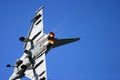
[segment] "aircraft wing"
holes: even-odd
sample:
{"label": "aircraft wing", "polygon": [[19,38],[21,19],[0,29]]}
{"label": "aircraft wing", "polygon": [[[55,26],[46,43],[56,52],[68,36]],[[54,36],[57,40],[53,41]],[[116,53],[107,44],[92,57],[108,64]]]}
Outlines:
{"label": "aircraft wing", "polygon": [[66,44],[77,41],[78,40],[80,40],[80,38],[74,38],[62,39],[57,39],[56,37],[55,42],[55,43],[52,48],[55,48],[63,45]]}
{"label": "aircraft wing", "polygon": [[[40,38],[44,35],[43,28],[43,6],[40,8],[39,9],[36,13],[36,16],[30,21],[33,23],[30,30],[28,34],[28,37],[27,38],[32,41],[33,44],[30,43],[32,42],[29,42],[29,41],[25,43],[25,47],[24,45],[25,50],[29,50],[31,47],[32,44],[34,47],[34,43]],[[46,62],[45,53],[43,53],[38,57],[40,58],[35,59],[34,67],[25,71],[25,76],[31,79],[32,80],[45,80],[47,78],[46,69]]]}
{"label": "aircraft wing", "polygon": [[32,68],[28,70],[26,70],[25,75],[27,77],[31,79],[32,80],[47,80],[46,67],[45,53],[40,56],[40,57],[35,60],[35,64],[33,70]]}
{"label": "aircraft wing", "polygon": [[[43,34],[43,5],[36,13],[35,17],[30,21],[33,23],[30,30],[28,34],[28,37],[27,38],[33,42],[33,46],[34,44],[34,42],[38,40],[42,35],[43,37],[44,32]],[[24,48],[28,50],[30,49],[31,45],[31,43],[30,42],[26,42]]]}

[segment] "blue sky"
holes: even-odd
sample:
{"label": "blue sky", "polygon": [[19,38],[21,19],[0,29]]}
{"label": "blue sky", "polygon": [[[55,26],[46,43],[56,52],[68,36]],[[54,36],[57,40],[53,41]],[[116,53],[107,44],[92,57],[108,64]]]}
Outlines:
{"label": "blue sky", "polygon": [[[47,61],[47,67],[48,79],[53,80],[120,80],[120,1],[118,0],[69,0],[71,1],[65,0],[8,0],[1,0],[0,3],[0,38],[1,36],[0,43],[1,44],[0,51],[0,80],[8,80],[13,71],[13,68],[9,69],[4,66],[9,63],[13,65],[16,59],[22,56],[23,52],[23,47],[24,43],[22,43],[18,40],[20,36],[27,36],[27,34],[31,25],[30,20],[34,17],[35,13],[35,12],[39,7],[43,5],[45,6],[44,11],[44,30],[47,34],[51,31],[55,31],[56,37],[60,38],[79,37],[81,38],[81,40],[77,42],[70,44],[51,50],[47,56],[46,55]],[[28,80],[27,78],[23,78],[22,80]]]}

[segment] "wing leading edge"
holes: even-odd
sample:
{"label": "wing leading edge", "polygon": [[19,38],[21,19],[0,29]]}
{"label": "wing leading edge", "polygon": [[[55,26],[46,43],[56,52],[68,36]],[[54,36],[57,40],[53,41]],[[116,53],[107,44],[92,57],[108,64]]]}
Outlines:
{"label": "wing leading edge", "polygon": [[[35,45],[35,42],[39,39],[44,35],[43,26],[43,6],[37,10],[35,17],[31,20],[32,24],[31,28],[28,34],[28,37],[27,38],[32,41],[29,42],[26,42],[24,48],[26,50],[30,50],[32,45]],[[39,58],[35,59],[35,61],[34,68],[32,68],[28,70],[26,70],[25,75],[27,77],[31,79],[32,80],[47,80],[47,75],[46,66],[46,62],[45,53],[43,53]]]}
{"label": "wing leading edge", "polygon": [[35,60],[35,64],[36,63],[34,68],[32,70],[32,68],[28,70],[25,72],[25,76],[31,79],[32,80],[47,80],[47,76],[46,67],[46,63],[45,54],[42,55],[42,56]]}
{"label": "wing leading edge", "polygon": [[[35,17],[31,20],[32,24],[31,28],[28,34],[28,37],[27,38],[31,40],[32,40],[33,43],[37,41],[40,37],[44,35],[43,26],[43,5],[36,13]],[[30,42],[26,42],[25,46],[23,47],[28,50],[29,50],[31,45],[31,43]]]}

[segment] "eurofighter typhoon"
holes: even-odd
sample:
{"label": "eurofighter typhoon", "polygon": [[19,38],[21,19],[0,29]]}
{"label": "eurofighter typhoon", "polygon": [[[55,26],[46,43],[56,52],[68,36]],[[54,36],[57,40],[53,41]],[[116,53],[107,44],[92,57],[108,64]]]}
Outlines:
{"label": "eurofighter typhoon", "polygon": [[19,39],[20,41],[25,42],[24,51],[23,56],[19,59],[17,59],[14,65],[15,66],[10,66],[12,65],[8,64],[7,67],[14,67],[14,71],[10,78],[8,79],[11,80],[19,80],[24,77],[27,77],[32,80],[48,80],[47,77],[46,65],[46,61],[45,56],[50,49],[55,48],[59,46],[61,46],[65,44],[67,44],[78,40],[81,38],[77,38],[61,39],[55,38],[55,34],[52,32],[51,32],[47,34],[44,33],[43,28],[43,7],[41,7],[36,13],[35,17],[31,20],[32,24],[31,28],[28,34],[27,38],[21,37]]}

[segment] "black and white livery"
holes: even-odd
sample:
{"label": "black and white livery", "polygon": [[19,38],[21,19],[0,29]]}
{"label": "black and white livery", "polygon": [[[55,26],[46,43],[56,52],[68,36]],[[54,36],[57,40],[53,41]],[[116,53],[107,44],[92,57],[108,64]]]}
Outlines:
{"label": "black and white livery", "polygon": [[14,71],[10,78],[8,79],[11,80],[19,80],[23,77],[27,77],[32,80],[47,80],[46,62],[45,56],[50,49],[55,48],[62,45],[76,41],[80,39],[80,38],[61,39],[55,38],[55,34],[52,32],[51,32],[47,34],[44,33],[43,28],[43,7],[41,7],[36,13],[35,17],[31,20],[32,24],[31,28],[28,34],[27,38],[21,37],[19,39],[20,41],[25,42],[24,49],[24,53],[22,57],[20,59],[16,60],[15,64],[16,65],[12,66],[9,64],[8,63],[7,67],[14,67]]}

